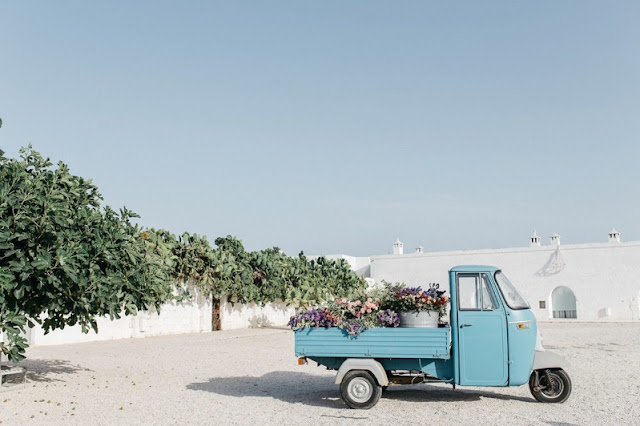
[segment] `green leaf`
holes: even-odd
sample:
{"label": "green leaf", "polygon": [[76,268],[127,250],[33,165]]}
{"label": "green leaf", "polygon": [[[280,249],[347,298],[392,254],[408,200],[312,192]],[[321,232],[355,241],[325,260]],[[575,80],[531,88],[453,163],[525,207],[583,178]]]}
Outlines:
{"label": "green leaf", "polygon": [[23,298],[25,292],[25,288],[23,286],[19,286],[21,287],[16,288],[13,293],[15,298],[19,300]]}

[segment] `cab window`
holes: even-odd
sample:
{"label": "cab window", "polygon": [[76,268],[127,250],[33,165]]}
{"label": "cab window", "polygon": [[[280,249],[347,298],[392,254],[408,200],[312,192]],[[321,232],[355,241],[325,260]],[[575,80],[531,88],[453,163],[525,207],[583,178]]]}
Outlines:
{"label": "cab window", "polygon": [[490,289],[488,277],[486,274],[458,274],[458,305],[460,310],[494,310],[496,306],[492,295]]}

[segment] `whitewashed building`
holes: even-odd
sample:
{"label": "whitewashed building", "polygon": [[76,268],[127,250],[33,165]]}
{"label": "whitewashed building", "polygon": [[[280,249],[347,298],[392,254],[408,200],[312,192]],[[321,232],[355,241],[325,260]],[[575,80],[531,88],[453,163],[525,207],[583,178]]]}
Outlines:
{"label": "whitewashed building", "polygon": [[448,270],[457,265],[490,265],[499,267],[521,291],[539,320],[562,318],[586,320],[640,320],[640,242],[621,242],[620,233],[613,229],[608,235],[608,243],[561,245],[560,236],[555,233],[550,237],[549,244],[543,245],[539,236],[534,232],[529,241],[528,247],[518,248],[455,251],[443,252],[424,252],[423,247],[417,247],[414,253],[405,253],[400,239],[393,243],[393,254],[366,257],[334,256],[346,259],[360,275],[378,283],[384,280],[390,282],[402,282],[414,286],[420,285],[425,286],[433,282],[440,283],[441,288],[448,288]]}

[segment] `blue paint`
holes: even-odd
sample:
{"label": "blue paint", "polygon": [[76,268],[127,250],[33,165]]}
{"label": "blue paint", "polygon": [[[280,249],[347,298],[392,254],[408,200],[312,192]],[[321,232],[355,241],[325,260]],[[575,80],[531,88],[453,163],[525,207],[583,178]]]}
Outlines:
{"label": "blue paint", "polygon": [[484,265],[460,265],[452,268],[449,272],[460,273],[490,273],[492,276],[496,272],[500,270],[500,269],[494,266]]}
{"label": "blue paint", "polygon": [[[527,383],[532,371],[534,357],[537,332],[537,325],[535,317],[530,309],[512,310],[507,307],[508,315],[509,358],[510,362],[509,367],[509,386],[518,386]],[[525,328],[518,328],[518,324],[522,324]]]}
{"label": "blue paint", "polygon": [[470,324],[471,326],[459,329],[459,351],[460,379],[459,384],[463,385],[484,386],[505,386],[508,381],[508,373],[507,332],[504,319],[504,314],[500,312],[465,312],[459,314],[459,324]]}
{"label": "blue paint", "polygon": [[452,354],[454,378],[454,384],[460,384],[460,372],[458,358],[459,360],[459,338],[457,330],[459,330],[457,311],[457,287],[452,283],[455,283],[457,273],[456,267],[449,271],[450,295],[450,322],[452,333],[451,332],[452,344]]}
{"label": "blue paint", "polygon": [[[376,358],[377,361],[381,363],[385,370],[408,371],[419,371],[447,382],[453,382],[453,363],[450,359],[446,360],[427,358]],[[310,356],[306,357],[328,368],[338,370],[347,357],[331,357]]]}
{"label": "blue paint", "polygon": [[386,358],[415,358],[450,359],[449,344],[449,328],[372,328],[365,331],[358,337],[350,337],[344,330],[337,328],[310,328],[295,331],[295,352],[297,356],[317,357]]}
{"label": "blue paint", "polygon": [[[499,302],[495,289],[486,271],[491,271],[490,267],[467,267],[464,271],[458,266],[453,283],[456,290],[456,308],[453,312],[457,315],[459,379],[458,383],[462,385],[489,386],[505,386],[508,382],[508,368],[507,329],[503,304]],[[463,277],[474,282],[478,286],[474,300],[477,309],[465,310],[463,306],[459,306],[459,281]],[[480,269],[486,272],[475,272]]]}

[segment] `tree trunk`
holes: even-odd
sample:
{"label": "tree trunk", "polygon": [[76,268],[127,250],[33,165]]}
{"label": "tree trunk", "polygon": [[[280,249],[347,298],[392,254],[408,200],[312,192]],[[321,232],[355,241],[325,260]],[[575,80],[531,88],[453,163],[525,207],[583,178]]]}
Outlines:
{"label": "tree trunk", "polygon": [[217,331],[221,330],[221,303],[220,299],[212,298],[212,331]]}

